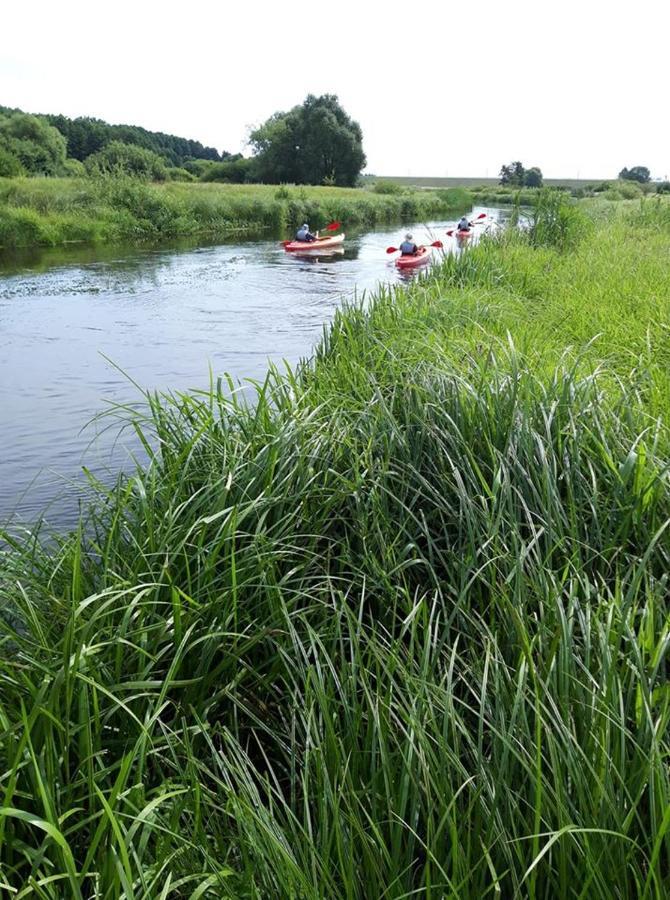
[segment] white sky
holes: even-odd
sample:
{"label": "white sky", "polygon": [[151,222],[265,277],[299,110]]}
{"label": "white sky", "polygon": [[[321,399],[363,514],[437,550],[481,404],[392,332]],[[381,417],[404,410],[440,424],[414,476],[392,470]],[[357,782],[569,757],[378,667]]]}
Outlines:
{"label": "white sky", "polygon": [[18,2],[0,0],[0,104],[33,111],[95,116],[114,123],[134,124],[187,137],[233,152],[243,150],[249,127],[302,101],[307,93],[334,93],[362,127],[369,172],[402,175],[496,176],[501,163],[520,158],[527,166],[539,165],[547,177],[613,178],[623,166],[648,165],[654,176],[670,175],[669,81],[670,1],[624,3],[619,0],[451,0],[447,2],[302,2],[166,2],[117,0],[112,5],[80,0]]}

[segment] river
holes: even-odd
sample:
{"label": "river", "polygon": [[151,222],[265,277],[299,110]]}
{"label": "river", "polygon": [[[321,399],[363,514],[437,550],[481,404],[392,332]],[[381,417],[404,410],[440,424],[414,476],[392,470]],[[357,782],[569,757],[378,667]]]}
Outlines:
{"label": "river", "polygon": [[[211,375],[229,374],[236,381],[263,378],[269,361],[294,363],[310,355],[326,324],[343,301],[373,289],[379,282],[399,282],[403,277],[384,250],[390,244],[399,244],[407,225],[347,235],[343,254],[305,258],[285,253],[274,238],[209,244],[201,240],[183,241],[160,247],[116,247],[52,249],[0,257],[0,523],[32,523],[43,515],[50,525],[64,529],[76,521],[79,504],[86,493],[82,465],[109,482],[121,468],[132,466],[131,453],[137,449],[130,435],[101,430],[92,419],[105,408],[142,399],[140,389],[179,391],[207,386]],[[457,248],[445,234],[453,220],[408,226],[418,243],[443,239],[446,252]],[[501,223],[509,212],[477,207],[472,214],[483,211]]]}

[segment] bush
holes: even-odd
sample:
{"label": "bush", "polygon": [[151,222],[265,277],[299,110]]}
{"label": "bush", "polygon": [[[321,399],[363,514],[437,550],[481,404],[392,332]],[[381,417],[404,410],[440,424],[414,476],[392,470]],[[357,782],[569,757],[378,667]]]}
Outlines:
{"label": "bush", "polygon": [[194,159],[184,162],[183,167],[185,170],[192,174],[198,179],[202,179],[206,172],[208,172],[212,167],[216,165],[216,162],[211,160]]}
{"label": "bush", "polygon": [[206,169],[200,179],[205,182],[216,182],[236,184],[241,184],[246,182],[252,180],[252,170],[254,162],[252,159],[246,159],[241,157],[237,159],[220,163],[215,163]]}
{"label": "bush", "polygon": [[168,179],[171,181],[188,182],[192,182],[196,181],[196,177],[192,173],[185,169],[180,167],[174,167],[167,170]]}
{"label": "bush", "polygon": [[666,194],[670,193],[670,181],[664,181],[656,184],[656,193],[661,194]]}
{"label": "bush", "polygon": [[57,175],[61,173],[66,157],[66,141],[57,129],[49,125],[41,118],[20,113],[15,113],[8,116],[0,116],[0,146],[5,152],[18,159],[23,168],[30,174]]}
{"label": "bush", "polygon": [[621,195],[623,199],[638,199],[642,193],[642,185],[634,181],[619,181],[616,185],[617,190]]}
{"label": "bush", "polygon": [[145,180],[164,181],[168,178],[167,168],[163,159],[152,151],[135,145],[125,144],[119,141],[113,141],[97,153],[93,154],[86,159],[85,166],[88,173],[92,175],[127,175]]}
{"label": "bush", "polygon": [[85,165],[80,160],[69,158],[64,161],[62,174],[69,177],[82,177],[87,174]]}
{"label": "bush", "polygon": [[5,148],[0,145],[0,177],[12,177],[26,175],[25,169],[18,157]]}
{"label": "bush", "polygon": [[473,202],[473,193],[463,188],[448,188],[436,191],[437,195],[444,204],[450,208],[455,209],[466,209],[471,207]]}
{"label": "bush", "polygon": [[374,193],[382,195],[397,195],[403,193],[403,188],[401,184],[386,180],[375,181],[372,189]]}

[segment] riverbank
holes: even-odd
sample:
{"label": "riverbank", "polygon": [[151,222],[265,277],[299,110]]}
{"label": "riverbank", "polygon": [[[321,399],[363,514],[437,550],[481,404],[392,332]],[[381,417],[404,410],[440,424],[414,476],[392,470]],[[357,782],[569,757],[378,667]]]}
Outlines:
{"label": "riverbank", "polygon": [[670,205],[635,206],[635,231],[623,205],[592,222],[579,211],[551,203],[530,229],[446,259],[440,271],[406,289],[384,289],[368,304],[338,313],[311,365],[289,375],[271,372],[249,408],[219,384],[201,395],[154,398],[133,424],[162,450],[152,466],[104,492],[78,531],[47,550],[29,539],[1,558],[0,587],[5,635],[0,670],[4,882],[20,890],[33,878],[48,896],[157,895],[170,883],[174,896],[349,898],[425,896],[662,897],[668,894],[669,727],[667,578],[669,564]]}
{"label": "riverbank", "polygon": [[346,227],[388,224],[429,219],[452,212],[461,214],[462,192],[439,191],[433,192],[407,190],[399,194],[383,195],[360,189],[258,185],[229,185],[210,183],[180,183],[148,184],[127,178],[0,178],[0,248],[20,248],[34,246],[55,246],[71,242],[99,243],[126,240],[152,240],[191,235],[224,236],[237,233],[284,233],[306,220],[316,229],[337,218]]}

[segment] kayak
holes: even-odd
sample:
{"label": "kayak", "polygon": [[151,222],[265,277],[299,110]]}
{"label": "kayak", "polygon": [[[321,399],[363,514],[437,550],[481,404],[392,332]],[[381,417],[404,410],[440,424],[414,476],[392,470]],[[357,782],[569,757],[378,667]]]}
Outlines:
{"label": "kayak", "polygon": [[345,238],[344,234],[320,238],[312,242],[302,241],[292,241],[285,244],[284,248],[287,252],[302,251],[311,251],[322,250],[328,248],[336,247],[342,244]]}
{"label": "kayak", "polygon": [[430,258],[429,247],[421,246],[416,254],[412,255],[401,256],[395,260],[395,264],[397,267],[402,269],[418,267],[428,262]]}
{"label": "kayak", "polygon": [[454,235],[458,238],[463,239],[471,237],[473,233],[472,230],[457,230]]}

